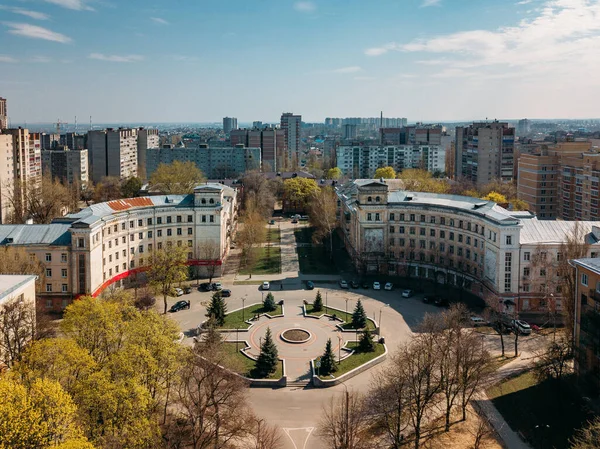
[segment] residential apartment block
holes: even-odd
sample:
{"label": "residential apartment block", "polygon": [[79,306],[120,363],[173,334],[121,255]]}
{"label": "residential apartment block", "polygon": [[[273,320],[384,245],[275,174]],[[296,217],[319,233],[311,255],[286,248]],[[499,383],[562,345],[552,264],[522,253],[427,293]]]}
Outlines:
{"label": "residential apartment block", "polygon": [[67,147],[59,147],[52,150],[46,150],[42,151],[42,170],[44,175],[51,176],[53,180],[58,180],[65,184],[72,184],[77,181],[83,186],[89,182],[88,157],[88,152],[86,149],[80,150],[72,150]]}
{"label": "residential apartment block", "polygon": [[251,129],[236,129],[231,131],[230,136],[230,141],[232,148],[240,144],[250,148],[261,148],[261,160],[263,165],[268,165],[268,167],[263,167],[263,170],[279,170],[286,166],[282,163],[286,161],[286,144],[285,131],[281,129],[269,127],[259,128],[255,127]]}
{"label": "residential apartment block", "polygon": [[576,349],[575,354],[575,371],[578,375],[586,377],[600,388],[600,259],[588,258],[575,260],[573,264],[576,268],[576,300],[575,319],[574,340]]}
{"label": "residential apartment block", "polygon": [[142,127],[137,130],[137,152],[138,172],[138,176],[142,179],[147,179],[146,168],[146,156],[148,148],[159,148],[160,144],[158,130],[156,129],[147,129]]}
{"label": "residential apartment block", "polygon": [[[0,225],[0,245],[21,247],[44,265],[45,275],[38,296],[38,307],[51,311],[60,311],[79,295],[98,295],[109,286],[146,270],[148,265],[148,256],[154,249],[165,249],[176,246],[188,248],[189,265],[201,268],[210,265],[221,266],[229,252],[230,240],[235,232],[237,216],[237,190],[217,183],[197,186],[192,194],[133,198],[95,204],[75,214],[68,215],[46,225]],[[209,241],[218,243],[220,256],[214,260],[204,260],[203,244]]]}
{"label": "residential apartment block", "polygon": [[92,182],[99,182],[103,178],[109,176],[125,179],[138,175],[137,169],[138,165],[137,156],[138,152],[137,139],[137,129],[124,128],[114,129],[110,128],[102,131],[89,131],[87,145],[88,145],[89,167]]}
{"label": "residential apartment block", "polygon": [[8,124],[7,105],[7,100],[4,98],[0,97],[0,132],[4,129],[8,128]]}
{"label": "residential apartment block", "polygon": [[13,137],[9,134],[0,134],[0,224],[6,223],[10,215],[12,208],[9,198],[13,196],[14,176],[13,147]]}
{"label": "residential apartment block", "polygon": [[285,147],[287,151],[286,157],[288,162],[293,161],[294,157],[298,162],[300,158],[301,127],[302,119],[301,115],[295,115],[292,113],[282,113],[280,123],[281,128],[285,133]]}
{"label": "residential apartment block", "polygon": [[344,174],[354,178],[368,178],[373,176],[378,167],[392,166],[398,172],[406,168],[421,168],[432,172],[445,170],[446,151],[439,145],[403,145],[389,146],[367,145],[341,145],[336,148],[336,159],[337,167],[341,169]]}
{"label": "residential apartment block", "polygon": [[479,187],[497,179],[504,181],[512,181],[514,174],[514,166],[515,130],[506,122],[492,121],[494,122],[476,122],[466,127],[457,127],[455,139],[455,176],[457,180],[463,179],[471,182]]}
{"label": "residential apartment block", "polygon": [[503,300],[508,312],[517,311],[529,319],[546,317],[548,302],[552,297],[560,309],[560,283],[557,274],[557,264],[561,259],[561,244],[579,225],[589,246],[589,257],[600,256],[600,228],[593,222],[566,221],[554,223],[539,220],[529,212],[511,212],[492,202],[476,198],[398,190],[396,181],[388,180],[361,179],[337,188],[342,229],[346,247],[358,270],[362,272],[417,277],[434,281],[441,285],[455,285],[487,300]]}
{"label": "residential apartment block", "polygon": [[586,220],[600,220],[600,196],[599,192],[600,178],[600,154],[591,141],[577,141],[571,140],[549,145],[540,145],[537,150],[529,154],[521,154],[518,163],[518,197],[528,203],[531,211],[535,212],[541,219]]}
{"label": "residential apartment block", "polygon": [[261,169],[261,148],[247,148],[240,144],[233,147],[210,147],[206,144],[201,143],[199,147],[191,148],[173,147],[148,149],[146,153],[147,162],[146,166],[147,176],[151,176],[160,164],[169,164],[175,161],[190,161],[195,163],[205,176],[211,179],[232,178],[239,176],[247,171]]}
{"label": "residential apartment block", "polygon": [[238,129],[237,118],[231,117],[224,117],[223,120],[223,130],[225,134],[229,134],[232,130]]}

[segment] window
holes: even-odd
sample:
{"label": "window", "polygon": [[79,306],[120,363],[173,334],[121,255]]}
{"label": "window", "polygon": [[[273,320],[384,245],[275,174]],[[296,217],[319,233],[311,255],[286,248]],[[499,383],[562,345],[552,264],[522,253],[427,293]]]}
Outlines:
{"label": "window", "polygon": [[[215,216],[211,215],[209,217],[210,219],[208,220],[212,223],[214,223],[214,217]],[[379,215],[378,213],[377,216]]]}
{"label": "window", "polygon": [[430,229],[430,237],[435,237],[435,229]]}
{"label": "window", "polygon": [[581,277],[581,284],[585,286],[588,286],[588,275],[586,274],[582,274]]}
{"label": "window", "polygon": [[46,277],[52,277],[52,269],[48,268],[45,271]]}
{"label": "window", "polygon": [[188,223],[192,223],[193,221],[193,215],[188,215],[187,217],[187,221]]}
{"label": "window", "polygon": [[367,215],[367,221],[372,221],[372,215],[373,214],[369,213]]}
{"label": "window", "polygon": [[83,238],[79,238],[78,241],[78,248],[83,248],[85,247],[85,243]]}
{"label": "window", "polygon": [[530,261],[530,256],[531,258],[530,252],[524,252],[523,259],[525,261]]}
{"label": "window", "polygon": [[440,217],[440,223],[441,225],[445,225],[445,217]]}
{"label": "window", "polygon": [[556,260],[559,261],[563,260],[562,259],[562,254],[561,252],[557,252]]}
{"label": "window", "polygon": [[189,227],[191,228],[187,228],[187,233],[188,235],[192,235],[193,233],[193,228]]}
{"label": "window", "polygon": [[413,221],[414,223],[415,219],[415,214],[410,214],[410,221]]}
{"label": "window", "polygon": [[52,292],[52,284],[48,284],[50,283],[46,284],[46,292]]}
{"label": "window", "polygon": [[134,222],[133,220],[129,222],[129,226],[130,228],[134,228]]}
{"label": "window", "polygon": [[182,241],[180,240],[177,241],[177,246],[180,247],[182,246]]}
{"label": "window", "polygon": [[143,232],[141,232],[138,234],[138,237],[141,241],[143,238]]}
{"label": "window", "polygon": [[421,236],[425,236],[426,234],[426,229],[424,228],[420,228],[420,234]]}
{"label": "window", "polygon": [[426,241],[424,240],[420,240],[420,249],[425,249],[426,247]]}
{"label": "window", "polygon": [[61,255],[61,261],[62,263],[66,263],[67,261],[67,254],[63,253]]}
{"label": "window", "polygon": [[430,218],[430,222],[431,224],[435,224],[436,223],[436,219],[435,216],[431,216]]}
{"label": "window", "polygon": [[126,226],[126,224],[127,223],[123,222],[121,224],[121,230],[125,230]]}
{"label": "window", "polygon": [[147,247],[149,252],[153,251],[152,250],[152,244],[148,244]]}
{"label": "window", "polygon": [[212,198],[209,199],[209,204],[214,204],[215,202],[216,201]]}
{"label": "window", "polygon": [[529,267],[525,267],[523,270],[523,276],[528,277],[530,274],[530,269]]}
{"label": "window", "polygon": [[108,244],[109,249],[112,248],[112,241],[109,241]]}
{"label": "window", "polygon": [[131,234],[130,237],[130,241],[135,241],[135,234]]}
{"label": "window", "polygon": [[124,257],[128,256],[127,255],[127,252],[124,248],[122,251],[123,258]]}
{"label": "window", "polygon": [[143,253],[144,251],[144,247],[143,245],[139,245],[138,249],[139,253]]}
{"label": "window", "polygon": [[158,242],[157,245],[157,247],[160,251],[163,247],[163,246],[162,242]]}
{"label": "window", "polygon": [[541,268],[540,271],[540,276],[545,277],[546,275],[546,270],[545,268]]}
{"label": "window", "polygon": [[512,245],[512,237],[511,235],[507,235],[506,238],[506,245]]}
{"label": "window", "polygon": [[370,195],[367,199],[368,202],[372,202],[372,198]]}
{"label": "window", "polygon": [[389,218],[390,221],[394,221],[395,219],[395,215],[394,213],[390,213]]}
{"label": "window", "polygon": [[143,226],[143,221],[142,219],[138,219],[138,225],[139,227]]}
{"label": "window", "polygon": [[395,231],[395,227],[394,226],[390,226],[389,229],[389,231],[392,235]]}
{"label": "window", "polygon": [[45,256],[45,260],[46,262],[50,262],[52,261],[52,257],[51,253],[46,253]]}
{"label": "window", "polygon": [[426,216],[424,215],[420,215],[420,220],[421,222],[425,222],[426,220]]}
{"label": "window", "polygon": [[444,251],[445,253],[445,243],[440,243],[439,246],[439,251],[443,253]]}
{"label": "window", "polygon": [[172,230],[173,229],[169,228],[167,230],[167,236],[172,236]]}
{"label": "window", "polygon": [[[61,289],[62,292],[64,293],[68,292],[68,284],[62,284]],[[67,304],[65,303],[68,301],[63,299],[63,308],[66,307]]]}
{"label": "window", "polygon": [[445,232],[444,230],[440,230],[440,238],[444,239],[445,237]]}
{"label": "window", "polygon": [[182,228],[177,228],[177,232],[176,230],[178,236],[182,235]]}
{"label": "window", "polygon": [[400,221],[405,221],[405,214],[400,214]]}
{"label": "window", "polygon": [[126,242],[126,236],[122,236],[122,243],[125,244]]}
{"label": "window", "polygon": [[454,241],[454,232],[450,232],[449,235],[449,240]]}
{"label": "window", "polygon": [[176,219],[177,223],[182,223],[182,216],[178,215],[177,217],[176,215]]}
{"label": "window", "polygon": [[166,219],[166,223],[168,224],[172,223],[172,218],[171,216],[167,216]]}
{"label": "window", "polygon": [[153,236],[153,231],[147,231],[147,236],[148,238],[152,238]]}
{"label": "window", "polygon": [[409,231],[411,235],[415,235],[416,233],[416,228],[414,227],[410,227],[410,230]]}
{"label": "window", "polygon": [[147,225],[149,226],[153,224],[153,222],[152,218],[148,218],[147,221]]}
{"label": "window", "polygon": [[158,225],[162,224],[162,217],[157,217],[157,224],[160,224]]}
{"label": "window", "polygon": [[380,198],[378,195],[376,198],[376,202],[380,202]]}
{"label": "window", "polygon": [[206,204],[206,199],[204,198],[201,199],[201,204]]}
{"label": "window", "polygon": [[405,232],[405,227],[403,226],[399,226],[398,231],[400,234],[404,234]]}
{"label": "window", "polygon": [[67,276],[67,269],[63,269],[65,268],[61,269],[61,276],[62,278],[66,278]]}
{"label": "window", "polygon": [[157,230],[157,237],[162,237],[162,230]]}
{"label": "window", "polygon": [[206,215],[202,215],[202,220],[201,218],[202,223],[206,223]]}
{"label": "window", "polygon": [[462,234],[458,234],[458,242],[462,243],[463,241],[463,236]]}

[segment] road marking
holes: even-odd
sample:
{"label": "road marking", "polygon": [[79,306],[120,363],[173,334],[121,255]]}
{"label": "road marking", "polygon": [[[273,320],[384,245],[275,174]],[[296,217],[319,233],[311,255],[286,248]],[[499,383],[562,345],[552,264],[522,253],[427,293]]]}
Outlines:
{"label": "road marking", "polygon": [[303,428],[283,428],[283,430],[293,443],[295,449],[299,449],[294,440],[291,436],[290,433],[292,431],[298,431],[303,430],[307,433],[306,438],[302,447],[302,449],[306,449],[309,437],[314,430],[314,427],[307,427]]}

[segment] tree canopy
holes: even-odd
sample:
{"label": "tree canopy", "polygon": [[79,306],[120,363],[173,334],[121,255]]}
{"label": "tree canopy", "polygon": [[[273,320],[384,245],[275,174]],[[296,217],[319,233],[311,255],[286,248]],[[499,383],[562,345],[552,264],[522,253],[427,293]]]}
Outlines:
{"label": "tree canopy", "polygon": [[402,180],[404,185],[404,189],[412,191],[436,193],[448,193],[450,190],[450,184],[444,179],[435,178],[432,173],[422,169],[405,169],[398,175],[398,179]]}
{"label": "tree canopy", "polygon": [[175,161],[170,164],[159,164],[158,168],[152,174],[149,181],[151,188],[155,189],[164,194],[187,194],[192,193],[194,188],[199,184],[203,183],[205,178],[201,171],[194,162],[190,161],[183,162],[179,161]]}
{"label": "tree canopy", "polygon": [[284,194],[288,200],[305,204],[311,196],[319,191],[319,187],[314,179],[298,177],[294,178],[291,178],[284,181]]}
{"label": "tree canopy", "polygon": [[341,169],[337,167],[333,167],[333,168],[327,170],[325,174],[325,178],[331,180],[337,180],[341,178],[343,174]]}
{"label": "tree canopy", "polygon": [[150,284],[158,289],[163,296],[164,306],[164,313],[167,313],[167,296],[171,294],[173,284],[186,280],[188,275],[187,262],[187,248],[177,246],[165,249],[159,249],[151,253],[148,263],[149,267],[147,274]]}
{"label": "tree canopy", "polygon": [[396,173],[393,167],[389,166],[385,166],[387,167],[381,167],[375,170],[374,178],[395,179],[396,177]]}

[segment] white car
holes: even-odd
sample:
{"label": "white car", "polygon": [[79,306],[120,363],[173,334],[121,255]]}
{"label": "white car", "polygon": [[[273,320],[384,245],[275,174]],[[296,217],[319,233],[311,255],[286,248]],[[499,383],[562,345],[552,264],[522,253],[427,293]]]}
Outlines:
{"label": "white car", "polygon": [[525,321],[519,320],[513,320],[512,324],[513,326],[513,330],[518,333],[522,335],[530,335],[532,331],[531,326],[527,323]]}
{"label": "white car", "polygon": [[476,316],[471,316],[470,319],[471,324],[473,327],[477,327],[484,326],[488,324],[483,318]]}
{"label": "white car", "polygon": [[174,291],[175,289],[175,294],[177,297],[182,296],[183,296],[184,292],[183,289],[179,288],[175,288]]}
{"label": "white car", "polygon": [[409,289],[405,290],[404,290],[401,295],[404,298],[409,298],[413,296],[413,291]]}
{"label": "white car", "polygon": [[340,288],[344,289],[348,289],[349,287],[347,281],[343,280],[340,280],[339,282]]}
{"label": "white car", "polygon": [[381,288],[381,284],[378,282],[374,282],[373,285],[373,289],[376,290],[380,290]]}
{"label": "white car", "polygon": [[221,291],[222,290],[222,286],[221,282],[217,282],[213,283],[213,290],[217,291]]}
{"label": "white car", "polygon": [[393,283],[388,282],[388,283],[385,284],[384,289],[384,290],[391,291],[393,288]]}
{"label": "white car", "polygon": [[270,290],[270,283],[268,281],[264,281],[262,284],[262,290]]}

